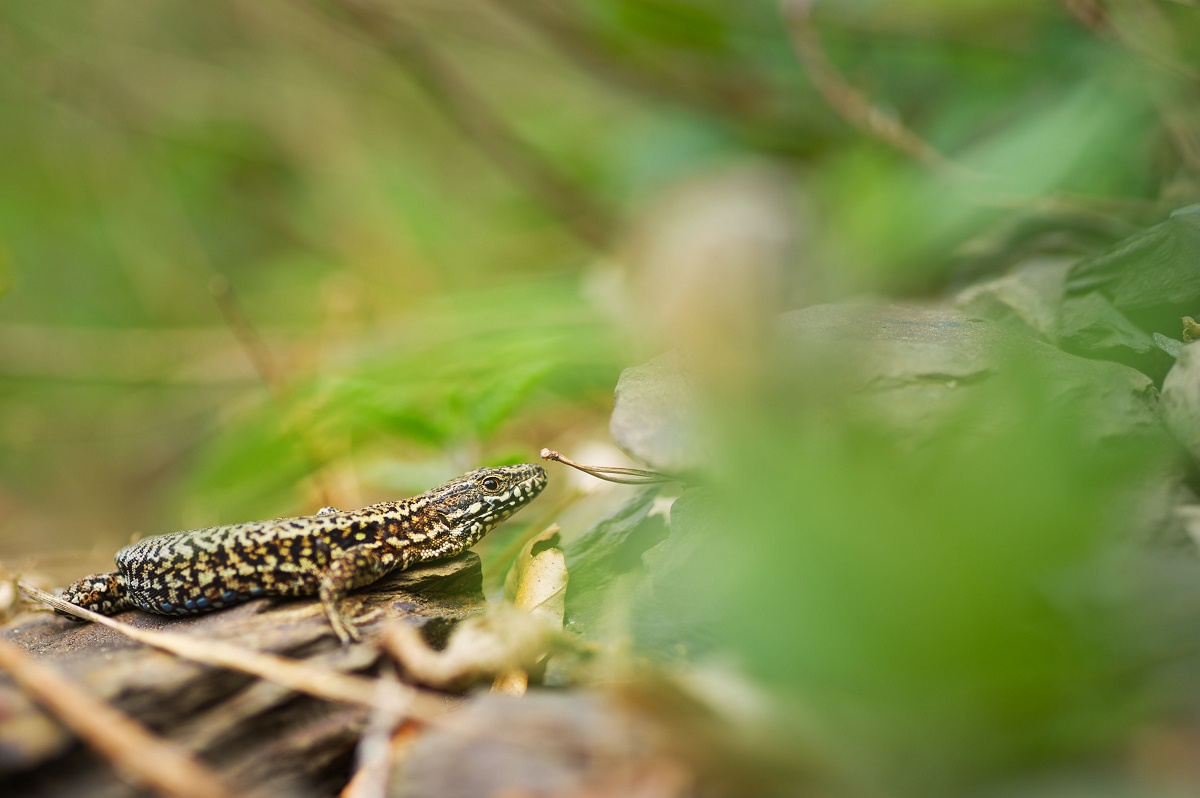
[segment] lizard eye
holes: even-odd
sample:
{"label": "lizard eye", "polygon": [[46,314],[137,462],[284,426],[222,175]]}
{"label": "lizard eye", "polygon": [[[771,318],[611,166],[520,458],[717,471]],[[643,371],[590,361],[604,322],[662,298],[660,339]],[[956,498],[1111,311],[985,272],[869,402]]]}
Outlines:
{"label": "lizard eye", "polygon": [[500,488],[500,483],[497,478],[488,476],[484,479],[481,484],[484,489],[489,492],[497,492]]}

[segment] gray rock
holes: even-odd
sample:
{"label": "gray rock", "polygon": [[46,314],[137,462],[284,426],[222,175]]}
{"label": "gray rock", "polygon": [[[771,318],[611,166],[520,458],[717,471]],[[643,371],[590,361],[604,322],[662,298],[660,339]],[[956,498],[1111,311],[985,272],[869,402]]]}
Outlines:
{"label": "gray rock", "polygon": [[[1161,433],[1155,388],[1147,376],[1122,364],[1076,357],[1010,328],[951,309],[865,303],[811,306],[779,317],[773,367],[776,376],[788,382],[798,398],[833,398],[916,439],[937,431],[947,416],[971,397],[978,398],[996,375],[1021,369],[1034,371],[1056,405],[1080,417],[1098,440]],[[633,457],[668,472],[703,471],[708,466],[699,400],[682,357],[669,353],[621,374],[610,429],[615,441]]]}
{"label": "gray rock", "polygon": [[614,408],[610,421],[610,433],[616,444],[633,457],[656,468],[670,472],[682,472],[696,467],[707,460],[702,449],[702,438],[694,434],[697,426],[695,399],[681,357],[672,351],[642,365],[625,369],[620,376],[615,392]]}
{"label": "gray rock", "polygon": [[1065,288],[1066,276],[1073,263],[1071,259],[1042,257],[1020,265],[1007,274],[970,287],[959,293],[954,303],[969,316],[1016,326],[1036,337],[1051,343],[1057,341],[1060,305]]}
{"label": "gray rock", "polygon": [[[423,733],[393,770],[388,793],[393,798],[474,798],[478,796],[596,796],[653,796],[657,798],[722,798],[726,796],[775,796],[816,794],[806,762],[798,762],[762,730],[745,725],[647,669],[639,669],[637,676],[607,690],[533,691],[522,697],[493,694],[476,695],[465,707]],[[722,699],[721,688],[735,692],[727,683],[709,690],[709,699]]]}
{"label": "gray rock", "polygon": [[1055,405],[1082,418],[1098,440],[1158,433],[1160,426],[1156,413],[1157,395],[1150,378],[1127,366],[1070,355],[1050,345],[957,311],[898,305],[822,305],[784,315],[790,351],[805,359],[799,366],[841,384],[851,400],[903,432],[922,434],[935,431],[949,412],[980,391],[986,391],[991,377],[1018,369],[1038,371]]}

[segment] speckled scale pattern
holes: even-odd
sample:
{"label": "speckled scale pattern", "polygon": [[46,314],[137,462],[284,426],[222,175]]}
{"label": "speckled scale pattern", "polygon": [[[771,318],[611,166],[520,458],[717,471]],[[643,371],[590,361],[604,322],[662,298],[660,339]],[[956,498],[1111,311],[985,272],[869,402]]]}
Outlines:
{"label": "speckled scale pattern", "polygon": [[214,610],[260,596],[320,596],[336,632],[346,640],[336,603],[346,593],[413,564],[451,557],[471,547],[489,531],[535,498],[546,485],[546,474],[539,465],[523,465],[478,469],[411,499],[382,503],[347,512],[326,508],[316,515],[190,530],[149,538],[121,549],[115,558],[118,571],[85,577],[68,587],[62,596],[70,602],[106,615],[135,607],[158,614],[189,615]]}

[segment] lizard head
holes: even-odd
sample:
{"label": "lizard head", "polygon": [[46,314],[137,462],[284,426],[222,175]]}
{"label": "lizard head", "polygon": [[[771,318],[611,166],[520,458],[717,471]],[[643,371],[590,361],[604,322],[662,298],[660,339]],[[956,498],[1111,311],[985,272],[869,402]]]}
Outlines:
{"label": "lizard head", "polygon": [[431,506],[445,515],[455,537],[467,537],[471,545],[538,496],[547,484],[547,475],[541,466],[533,464],[474,469],[440,487],[431,498]]}

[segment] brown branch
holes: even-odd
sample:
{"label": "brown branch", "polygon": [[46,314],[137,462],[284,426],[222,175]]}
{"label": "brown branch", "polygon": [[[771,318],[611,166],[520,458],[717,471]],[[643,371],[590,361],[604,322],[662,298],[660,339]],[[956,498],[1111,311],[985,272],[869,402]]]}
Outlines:
{"label": "brown branch", "polygon": [[395,15],[388,15],[359,0],[340,0],[339,4],[357,23],[359,30],[377,41],[388,55],[405,67],[442,111],[492,162],[558,218],[577,238],[598,249],[607,248],[615,226],[611,215],[584,189],[517,136],[511,127],[475,89],[445,60]]}
{"label": "brown branch", "polygon": [[867,96],[852,85],[836,68],[828,58],[810,16],[812,0],[779,0],[794,52],[817,90],[834,111],[852,126],[936,171],[958,177],[973,175],[971,171],[945,156],[897,119],[871,102]]}
{"label": "brown branch", "polygon": [[0,639],[0,669],[7,671],[22,689],[123,774],[139,784],[171,798],[232,798],[236,793],[215,773],[192,757],[182,748],[151,733],[138,722],[88,693],[52,669],[40,663],[11,642]]}

